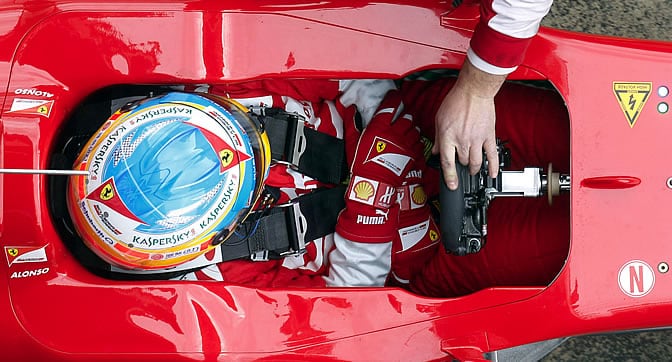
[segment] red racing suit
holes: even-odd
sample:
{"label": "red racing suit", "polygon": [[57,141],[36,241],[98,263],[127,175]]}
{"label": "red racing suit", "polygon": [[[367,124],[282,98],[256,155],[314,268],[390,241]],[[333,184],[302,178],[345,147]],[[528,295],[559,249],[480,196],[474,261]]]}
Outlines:
{"label": "red racing suit", "polygon": [[[453,78],[441,78],[433,81],[416,80],[404,82],[398,91],[391,81],[336,81],[256,82],[213,88],[211,92],[229,95],[247,105],[279,106],[306,116],[308,124],[317,130],[345,137],[348,160],[352,163],[351,177],[346,196],[346,207],[340,214],[335,233],[311,242],[305,255],[263,262],[240,260],[220,263],[187,275],[186,279],[219,280],[258,287],[372,286],[392,285],[404,287],[423,294],[439,296],[454,296],[497,285],[547,285],[561,268],[567,255],[569,243],[568,197],[559,197],[551,208],[545,199],[494,199],[489,210],[489,233],[487,245],[479,253],[464,257],[449,256],[440,243],[439,229],[432,216],[428,201],[438,194],[439,171],[426,166],[424,137],[433,138],[433,121],[440,102],[453,84]],[[514,84],[506,84],[496,99],[498,137],[506,141],[512,156],[512,169],[519,170],[526,166],[546,167],[552,161],[555,170],[569,172],[568,116],[562,100],[552,91]],[[281,189],[288,200],[323,185],[282,165],[275,165],[271,170],[268,183]],[[359,111],[366,129],[360,134],[354,122]]]}
{"label": "red racing suit", "polygon": [[[488,212],[489,228],[487,245],[478,253],[462,257],[448,254],[439,242],[440,234],[431,216],[426,201],[436,196],[439,179],[438,173],[424,163],[421,135],[433,139],[435,115],[441,102],[454,83],[454,79],[445,78],[432,81],[411,81],[403,83],[399,92],[390,92],[360,138],[351,171],[350,187],[346,196],[346,205],[336,225],[335,248],[329,256],[330,266],[326,279],[330,285],[339,286],[386,284],[403,287],[424,295],[446,297],[462,295],[492,286],[547,286],[561,269],[569,251],[569,195],[556,198],[552,207],[545,198],[527,199],[514,198],[494,199]],[[547,167],[550,162],[556,171],[569,173],[569,120],[563,100],[552,91],[516,84],[506,84],[495,99],[498,120],[496,132],[510,150],[512,159],[509,169],[521,170],[525,167]],[[364,192],[372,187],[359,187],[365,184],[374,185],[373,199],[363,202],[357,190]],[[397,204],[390,205],[385,202],[392,188],[397,190]],[[386,217],[376,219],[382,213]]]}
{"label": "red racing suit", "polygon": [[[391,80],[366,80],[346,81],[308,80],[280,81],[265,80],[236,84],[232,84],[213,87],[208,91],[235,99],[247,107],[256,106],[278,107],[290,112],[295,112],[304,117],[307,126],[322,132],[345,139],[347,160],[352,160],[359,134],[356,124],[356,113],[365,125],[369,122],[385,94],[396,87]],[[262,287],[283,286],[325,286],[327,282],[321,277],[329,270],[328,255],[334,248],[334,234],[310,242],[304,255],[263,262],[231,261],[208,267],[186,276],[187,279],[208,280],[224,280],[228,282]],[[271,167],[266,183],[281,190],[282,196],[278,203],[282,203],[326,185],[297,172],[283,164],[276,164]]]}

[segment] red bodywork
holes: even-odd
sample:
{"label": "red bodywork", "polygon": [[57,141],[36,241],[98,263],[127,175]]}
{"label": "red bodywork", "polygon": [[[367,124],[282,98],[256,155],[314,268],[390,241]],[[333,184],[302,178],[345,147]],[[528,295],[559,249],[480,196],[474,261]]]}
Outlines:
{"label": "red bodywork", "polygon": [[[156,281],[111,281],[96,276],[80,265],[62,244],[52,223],[47,204],[45,176],[0,174],[0,246],[9,262],[8,247],[45,247],[47,262],[0,263],[0,339],[5,360],[118,360],[124,356],[138,360],[271,359],[397,360],[478,359],[486,352],[563,336],[672,325],[672,277],[661,263],[668,262],[672,230],[665,221],[672,212],[672,192],[665,160],[672,151],[672,113],[659,113],[656,105],[667,100],[656,93],[659,86],[672,87],[672,44],[592,36],[541,28],[522,65],[509,79],[549,80],[566,101],[571,121],[571,250],[565,266],[551,286],[535,288],[493,288],[455,299],[430,299],[393,288],[367,289],[265,290],[215,283]],[[0,8],[0,168],[48,168],[53,139],[70,112],[91,92],[115,84],[208,84],[264,78],[398,78],[422,68],[460,68],[479,9],[469,2],[453,11],[444,2],[432,1],[370,3],[363,1],[313,3],[266,1],[101,2],[95,1],[18,1]],[[649,95],[632,101],[645,106],[631,123],[614,89],[614,83],[652,83]],[[654,272],[626,265],[631,291],[619,288],[619,270],[634,259],[647,263]],[[39,100],[36,110],[10,111],[17,100]]]}

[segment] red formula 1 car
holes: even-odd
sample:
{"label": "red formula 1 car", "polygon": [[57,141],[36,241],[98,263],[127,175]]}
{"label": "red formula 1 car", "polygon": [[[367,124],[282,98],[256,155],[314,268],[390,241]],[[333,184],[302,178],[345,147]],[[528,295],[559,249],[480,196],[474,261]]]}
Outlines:
{"label": "red formula 1 car", "polygon": [[[571,219],[566,261],[550,285],[490,287],[458,298],[431,298],[396,288],[258,289],[242,285],[149,279],[121,280],[93,274],[73,253],[55,219],[60,206],[51,202],[60,192],[53,180],[65,176],[48,174],[65,139],[76,139],[84,124],[72,125],[72,118],[86,113],[96,102],[107,104],[123,95],[144,95],[160,88],[223,84],[264,79],[400,79],[424,70],[459,70],[478,15],[478,6],[469,1],[454,8],[441,1],[332,3],[199,1],[89,2],[73,1],[14,2],[0,7],[0,238],[4,260],[0,265],[0,338],[5,360],[246,360],[255,359],[412,360],[487,359],[504,349],[567,336],[672,326],[672,282],[668,273],[670,257],[667,198],[672,198],[672,174],[660,164],[671,147],[665,134],[672,133],[669,96],[672,46],[664,42],[636,41],[541,29],[522,65],[508,80],[553,88],[566,104],[570,129]],[[103,122],[92,121],[91,132]]]}

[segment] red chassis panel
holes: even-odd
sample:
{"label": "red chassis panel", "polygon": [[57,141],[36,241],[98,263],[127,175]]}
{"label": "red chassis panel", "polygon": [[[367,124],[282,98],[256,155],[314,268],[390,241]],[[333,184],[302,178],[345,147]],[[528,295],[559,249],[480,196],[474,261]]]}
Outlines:
{"label": "red chassis panel", "polygon": [[[59,239],[48,213],[44,176],[0,174],[0,243],[8,262],[0,264],[0,339],[6,356],[12,359],[86,360],[95,359],[117,360],[124,356],[147,360],[184,359],[264,359],[326,358],[350,360],[427,360],[447,358],[449,352],[461,358],[477,358],[481,353],[559,336],[672,325],[672,282],[660,263],[669,263],[670,228],[665,227],[672,199],[664,157],[672,147],[665,135],[672,134],[671,114],[658,112],[658,105],[666,100],[656,89],[670,84],[672,46],[667,43],[620,40],[543,29],[513,79],[548,79],[565,99],[571,117],[572,207],[571,251],[564,270],[548,288],[494,288],[456,299],[428,299],[395,289],[261,290],[220,284],[164,282],[118,282],[95,277],[77,263]],[[411,5],[351,1],[342,6],[262,2],[246,5],[231,1],[156,2],[126,3],[59,1],[41,5],[19,4],[0,9],[0,117],[0,168],[46,168],[54,137],[73,108],[94,91],[113,84],[180,84],[213,83],[272,77],[351,78],[397,78],[417,70],[431,68],[457,68],[461,64],[478,9],[469,3],[452,12],[441,2],[423,1]],[[20,247],[45,248],[46,262],[12,263],[8,250]],[[642,181],[633,187],[604,188],[594,177],[625,176]],[[625,287],[618,287],[621,268],[625,271]],[[34,108],[21,106],[37,100]]]}

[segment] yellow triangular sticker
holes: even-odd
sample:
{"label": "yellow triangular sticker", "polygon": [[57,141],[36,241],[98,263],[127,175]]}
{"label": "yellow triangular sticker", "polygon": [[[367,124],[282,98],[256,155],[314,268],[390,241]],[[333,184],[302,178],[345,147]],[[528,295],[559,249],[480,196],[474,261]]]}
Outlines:
{"label": "yellow triangular sticker", "polygon": [[637,120],[652,90],[652,82],[613,82],[613,91],[630,126],[632,128]]}

